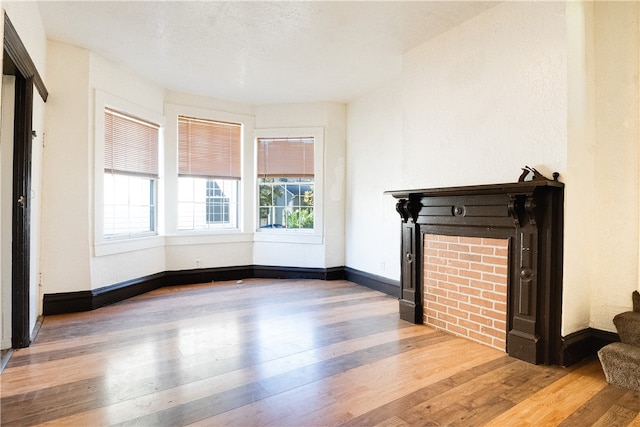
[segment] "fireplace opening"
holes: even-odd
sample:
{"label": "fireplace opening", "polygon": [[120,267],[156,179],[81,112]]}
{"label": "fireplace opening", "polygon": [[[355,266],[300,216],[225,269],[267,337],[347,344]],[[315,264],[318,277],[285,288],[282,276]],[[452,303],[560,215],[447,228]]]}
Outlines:
{"label": "fireplace opening", "polygon": [[502,239],[427,234],[423,235],[423,324],[452,333],[506,352],[507,323],[508,239]]}

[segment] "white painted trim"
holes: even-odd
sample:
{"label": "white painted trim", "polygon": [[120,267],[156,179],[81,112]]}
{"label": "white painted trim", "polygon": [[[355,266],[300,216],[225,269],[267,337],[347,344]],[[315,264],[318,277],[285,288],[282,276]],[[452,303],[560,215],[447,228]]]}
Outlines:
{"label": "white painted trim", "polygon": [[[291,128],[278,128],[256,129],[254,143],[254,183],[257,183],[257,138],[289,138],[314,136],[314,229],[310,231],[281,229],[255,229],[255,242],[262,242],[298,243],[303,244],[324,244],[324,152],[324,127],[293,127]],[[258,203],[259,198],[257,184],[253,189],[255,200],[253,212],[254,227],[257,227],[259,214]]]}
{"label": "white painted trim", "polygon": [[[104,155],[104,111],[106,107],[155,123],[160,126],[159,139],[159,178],[157,182],[157,200],[156,207],[157,217],[156,232],[157,236],[163,235],[164,225],[164,158],[164,135],[165,119],[162,115],[149,110],[136,104],[118,97],[96,89],[94,103],[94,159],[93,166],[94,170],[93,213],[91,220],[93,224],[93,241],[96,256],[139,250],[140,243],[124,244],[128,240],[135,242],[146,241],[148,237],[115,238],[105,239],[103,233],[103,209]],[[137,249],[129,249],[130,246]]]}

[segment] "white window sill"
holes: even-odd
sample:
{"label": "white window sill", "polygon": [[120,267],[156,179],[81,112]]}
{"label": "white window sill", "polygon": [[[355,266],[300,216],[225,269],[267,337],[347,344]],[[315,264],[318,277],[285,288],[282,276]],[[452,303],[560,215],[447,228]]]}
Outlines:
{"label": "white window sill", "polygon": [[95,256],[97,257],[148,249],[164,246],[165,240],[163,236],[151,236],[149,237],[144,237],[108,240],[97,244],[94,247]]}
{"label": "white window sill", "polygon": [[254,241],[257,242],[291,243],[300,244],[313,244],[318,245],[323,244],[323,236],[312,232],[300,232],[288,230],[279,230],[266,230],[256,231],[254,235]]}
{"label": "white window sill", "polygon": [[177,235],[165,236],[165,241],[167,246],[173,246],[207,244],[227,243],[246,242],[253,242],[253,233],[243,233],[238,231],[224,230],[209,230],[201,232],[181,232]]}

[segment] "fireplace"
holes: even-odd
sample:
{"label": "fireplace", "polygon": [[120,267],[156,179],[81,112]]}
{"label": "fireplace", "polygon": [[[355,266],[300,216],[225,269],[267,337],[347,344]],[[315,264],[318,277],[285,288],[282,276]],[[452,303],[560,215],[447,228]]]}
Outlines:
{"label": "fireplace", "polygon": [[[501,336],[506,342],[506,350],[509,355],[536,364],[560,364],[562,347],[561,336],[563,226],[563,203],[564,183],[544,178],[535,171],[533,180],[502,184],[395,191],[386,192],[398,199],[396,208],[402,219],[401,284],[399,303],[400,318],[415,323],[424,323],[427,317],[435,313],[429,307],[444,290],[435,288],[425,278],[433,268],[429,263],[430,257],[438,254],[429,249],[429,242],[440,239],[444,242],[455,238],[467,243],[452,243],[463,251],[487,239],[504,249],[505,261],[504,296],[492,295],[497,298],[489,310],[478,309],[479,304],[490,304],[473,296],[484,291],[467,287],[464,275],[473,276],[479,272],[464,271],[446,286],[453,288],[456,280],[460,282],[455,295],[476,313],[472,321],[465,322],[449,318],[459,328],[461,324],[467,326],[467,333],[458,329],[452,332],[480,341],[488,339],[474,335],[473,328],[484,329],[499,339],[488,344],[498,348],[505,344],[500,342]],[[500,324],[500,297],[505,302],[504,321]],[[498,286],[484,295],[496,294],[500,283],[493,283]],[[482,286],[489,286],[487,281],[480,280]],[[500,333],[496,332],[498,325],[504,328]],[[445,308],[453,312],[459,307]]]}
{"label": "fireplace", "polygon": [[508,240],[488,238],[423,234],[423,323],[495,348],[506,352],[507,286],[508,280]]}

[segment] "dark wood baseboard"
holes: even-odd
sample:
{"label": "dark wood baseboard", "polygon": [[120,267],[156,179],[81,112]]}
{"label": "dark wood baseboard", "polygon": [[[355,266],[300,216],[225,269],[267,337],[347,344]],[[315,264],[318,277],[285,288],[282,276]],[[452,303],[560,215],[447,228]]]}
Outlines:
{"label": "dark wood baseboard", "polygon": [[[88,311],[111,304],[166,286],[201,283],[216,281],[238,280],[250,278],[312,279],[327,280],[341,280],[346,278],[346,269],[342,267],[327,268],[329,269],[268,266],[240,266],[217,268],[171,271],[163,272],[115,284],[90,291],[85,291],[49,294],[45,294],[43,300],[43,315],[52,315]],[[385,286],[380,278],[355,270],[349,269],[349,273],[354,282],[384,292],[390,288],[393,292],[394,285],[390,282]]]}
{"label": "dark wood baseboard", "polygon": [[562,347],[560,357],[560,364],[565,367],[573,364],[588,357],[596,355],[597,351],[609,343],[620,341],[619,337],[617,333],[591,328],[587,328],[568,335],[562,338]]}
{"label": "dark wood baseboard", "polygon": [[400,293],[400,282],[391,280],[386,278],[361,271],[347,267],[344,267],[344,279],[348,280],[355,283],[384,293],[394,297],[399,297]]}

